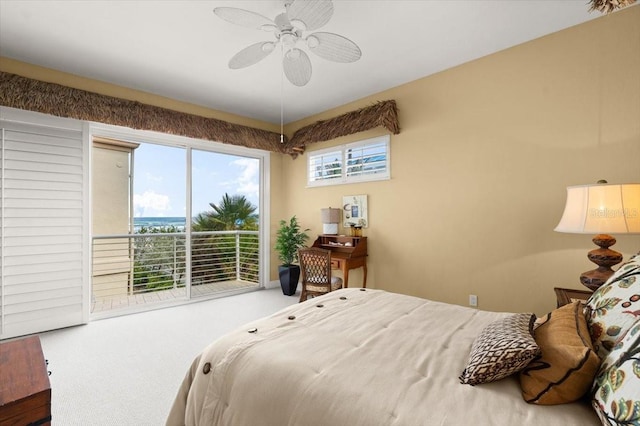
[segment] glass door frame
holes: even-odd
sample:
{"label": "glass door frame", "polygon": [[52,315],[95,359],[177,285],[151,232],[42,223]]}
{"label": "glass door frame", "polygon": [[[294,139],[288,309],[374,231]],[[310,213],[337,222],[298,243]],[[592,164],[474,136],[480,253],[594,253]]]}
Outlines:
{"label": "glass door frame", "polygon": [[[96,123],[89,123],[89,141],[96,137],[107,138],[137,143],[150,143],[174,147],[184,148],[186,157],[186,209],[185,214],[187,218],[192,217],[191,193],[192,177],[192,164],[192,149],[207,151],[224,154],[251,158],[259,160],[259,177],[260,193],[258,206],[259,216],[259,288],[266,288],[270,281],[270,152],[261,150],[167,134]],[[186,299],[191,301],[191,274],[187,274]],[[185,233],[190,237],[191,229],[191,220],[186,220]],[[191,250],[190,238],[186,238],[187,252]],[[89,278],[86,290],[90,293],[92,282]],[[92,180],[92,164],[89,164],[89,175]],[[190,256],[187,256],[189,270],[191,269]],[[86,213],[90,220],[91,208]],[[89,241],[94,237],[90,231]],[[92,150],[92,144],[89,143],[89,149]],[[88,157],[92,159],[92,151]]]}

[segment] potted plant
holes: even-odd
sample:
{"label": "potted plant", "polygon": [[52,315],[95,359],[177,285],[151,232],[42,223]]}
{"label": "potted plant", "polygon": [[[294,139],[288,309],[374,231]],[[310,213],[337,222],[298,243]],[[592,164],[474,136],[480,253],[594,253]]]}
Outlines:
{"label": "potted plant", "polygon": [[309,237],[306,233],[309,229],[302,230],[294,215],[289,221],[281,220],[276,239],[275,249],[278,253],[278,258],[282,263],[279,267],[279,278],[283,294],[290,296],[295,294],[298,284],[300,273],[300,266],[293,263],[297,260],[297,255],[298,249],[304,246]]}

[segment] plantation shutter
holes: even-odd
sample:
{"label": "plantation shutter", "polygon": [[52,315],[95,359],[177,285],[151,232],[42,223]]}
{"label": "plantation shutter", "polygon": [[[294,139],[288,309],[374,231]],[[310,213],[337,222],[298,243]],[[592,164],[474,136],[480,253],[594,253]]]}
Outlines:
{"label": "plantation shutter", "polygon": [[322,150],[308,156],[308,182],[311,183],[325,180],[342,179],[342,169],[343,155],[341,151],[333,149],[331,150]]}
{"label": "plantation shutter", "polygon": [[[12,117],[26,115],[26,121],[0,120],[2,134],[0,160],[0,269],[1,273],[0,292],[0,339],[8,338],[83,323],[83,279],[86,269],[84,260],[86,227],[84,220],[86,166],[81,122],[9,110]],[[7,116],[7,109],[0,109],[3,117]]]}
{"label": "plantation shutter", "polygon": [[346,154],[346,175],[348,179],[360,178],[367,175],[383,174],[388,177],[388,148],[389,138],[382,137],[368,140],[367,143],[358,143],[347,145]]}

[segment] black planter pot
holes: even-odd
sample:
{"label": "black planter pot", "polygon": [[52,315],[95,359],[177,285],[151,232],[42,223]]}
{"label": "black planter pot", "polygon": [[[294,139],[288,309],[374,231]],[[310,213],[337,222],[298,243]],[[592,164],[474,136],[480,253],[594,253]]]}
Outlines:
{"label": "black planter pot", "polygon": [[288,296],[292,296],[296,293],[300,274],[300,269],[299,265],[291,265],[287,266],[279,265],[279,278],[283,294]]}

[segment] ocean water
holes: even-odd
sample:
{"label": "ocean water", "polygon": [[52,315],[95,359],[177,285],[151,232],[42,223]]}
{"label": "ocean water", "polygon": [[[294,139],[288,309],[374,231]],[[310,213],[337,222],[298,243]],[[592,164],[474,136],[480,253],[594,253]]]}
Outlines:
{"label": "ocean water", "polygon": [[186,217],[134,217],[134,232],[139,231],[142,227],[153,228],[163,227],[174,226],[180,229],[184,229],[186,225]]}

